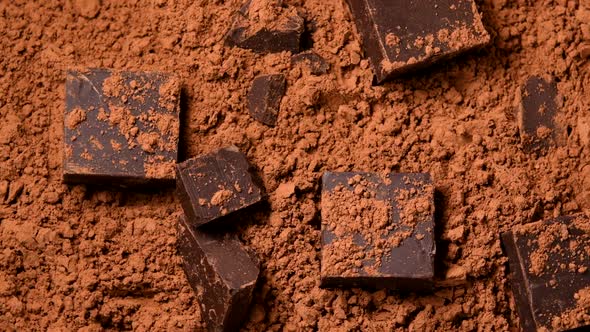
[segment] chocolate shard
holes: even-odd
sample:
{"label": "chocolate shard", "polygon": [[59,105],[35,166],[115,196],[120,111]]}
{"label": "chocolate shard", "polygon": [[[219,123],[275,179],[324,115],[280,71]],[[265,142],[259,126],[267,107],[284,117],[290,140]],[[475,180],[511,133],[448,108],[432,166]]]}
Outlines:
{"label": "chocolate shard", "polygon": [[301,36],[304,31],[304,20],[295,12],[294,8],[285,9],[279,6],[275,8],[278,13],[274,13],[275,17],[271,20],[265,16],[265,20],[268,24],[261,23],[262,21],[259,17],[265,4],[265,0],[250,0],[236,13],[236,17],[232,26],[227,34],[225,39],[226,45],[231,46],[249,49],[257,53],[276,53],[286,51],[294,53],[300,52]]}
{"label": "chocolate shard", "polygon": [[210,233],[194,229],[185,217],[181,217],[178,224],[178,251],[183,261],[183,268],[188,280],[196,295],[197,301],[201,305],[202,316],[207,326],[207,330],[211,332],[239,331],[240,326],[247,316],[253,293],[259,274],[258,261],[245,250],[235,235],[230,234]]}
{"label": "chocolate shard", "polygon": [[253,118],[262,123],[271,126],[276,126],[281,101],[286,89],[286,85],[285,76],[278,74],[273,75],[266,75],[255,77],[248,95],[248,108],[249,112]]}
{"label": "chocolate shard", "polygon": [[538,153],[542,154],[546,153],[549,148],[557,142],[558,134],[557,126],[555,122],[555,118],[558,113],[557,99],[558,95],[557,86],[554,80],[547,80],[537,76],[531,76],[527,80],[524,86],[520,88],[517,94],[517,115],[520,134],[524,150],[530,153]]}
{"label": "chocolate shard", "polygon": [[428,66],[436,61],[454,56],[465,51],[483,46],[489,42],[490,38],[482,23],[480,15],[473,0],[438,0],[426,1],[404,0],[397,1],[385,0],[348,0],[354,20],[360,35],[364,51],[370,59],[378,83],[414,70]]}
{"label": "chocolate shard", "polygon": [[234,145],[208,154],[187,160],[177,165],[177,194],[189,222],[196,227],[216,221],[229,214],[262,201],[262,189],[256,182],[249,163],[244,155]]}
{"label": "chocolate shard", "polygon": [[326,60],[316,53],[312,51],[307,51],[297,54],[293,55],[291,58],[291,63],[294,65],[301,63],[305,64],[309,69],[311,74],[316,75],[321,75],[325,74],[329,71],[330,67]]}
{"label": "chocolate shard", "polygon": [[373,173],[351,172],[338,173],[326,172],[323,176],[321,203],[321,266],[320,273],[321,287],[352,287],[385,288],[418,291],[432,289],[434,281],[434,260],[435,252],[434,229],[434,188],[429,174],[419,173],[407,173],[389,174],[383,177]]}
{"label": "chocolate shard", "polygon": [[514,296],[522,331],[563,331],[578,328],[582,330],[590,327],[590,271],[588,271],[590,259],[590,220],[584,215],[572,215],[518,226],[508,232],[501,234],[502,245],[508,257],[512,292]]}
{"label": "chocolate shard", "polygon": [[180,84],[175,76],[163,73],[115,71],[104,69],[90,69],[83,71],[68,71],[66,78],[66,108],[64,116],[64,152],[63,180],[67,183],[82,183],[103,185],[128,186],[162,184],[173,185],[175,177],[174,169],[178,154],[179,120],[179,102]]}

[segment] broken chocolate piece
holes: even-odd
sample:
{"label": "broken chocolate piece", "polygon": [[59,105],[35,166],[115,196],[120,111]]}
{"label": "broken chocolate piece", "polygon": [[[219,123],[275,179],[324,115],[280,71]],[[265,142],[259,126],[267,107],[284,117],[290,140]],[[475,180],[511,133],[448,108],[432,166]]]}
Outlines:
{"label": "broken chocolate piece", "polygon": [[196,227],[215,221],[224,216],[262,201],[262,191],[260,187],[255,181],[251,170],[251,166],[244,155],[234,145],[209,154],[187,160],[177,165],[177,193],[189,223]]}
{"label": "broken chocolate piece", "polygon": [[286,89],[286,84],[284,76],[279,74],[274,75],[269,75],[259,76],[254,79],[253,83],[248,95],[248,106],[249,112],[253,118],[262,123],[271,126],[277,125],[276,124],[281,101]]}
{"label": "broken chocolate piece", "polygon": [[194,290],[202,311],[201,315],[206,323],[208,331],[222,332],[238,331],[242,323],[247,316],[253,293],[259,274],[258,262],[245,250],[235,235],[230,234],[208,233],[191,227],[192,223],[187,223],[186,218],[181,217],[178,224],[178,251],[183,260],[183,268],[190,284]]}
{"label": "broken chocolate piece", "polygon": [[[273,12],[274,18],[270,19],[266,16],[263,20],[257,16],[262,15],[272,15],[264,9],[264,0],[249,0],[236,14],[235,20],[225,39],[228,46],[233,46],[252,50],[257,53],[276,53],[286,51],[296,53],[300,51],[301,36],[304,30],[304,20],[299,16],[293,8],[283,8],[279,6],[275,8],[279,13]],[[266,24],[263,22],[270,22]]]}
{"label": "broken chocolate piece", "polygon": [[565,216],[550,220],[536,222],[519,226],[501,235],[502,243],[508,257],[512,289],[519,315],[521,326],[524,331],[561,331],[585,326],[590,328],[590,271],[588,270],[590,262],[590,220],[581,214],[573,216]]}
{"label": "broken chocolate piece", "polygon": [[483,46],[489,42],[490,38],[482,23],[480,15],[473,0],[442,0],[424,1],[404,0],[400,1],[380,0],[348,0],[354,19],[362,41],[364,51],[370,59],[374,69],[377,83],[426,66],[443,58],[447,58],[471,49]]}
{"label": "broken chocolate piece", "polygon": [[291,56],[291,63],[294,64],[302,63],[306,64],[309,68],[311,74],[316,75],[322,75],[328,72],[330,67],[326,60],[316,53],[312,51],[308,51]]}
{"label": "broken chocolate piece", "polygon": [[424,290],[432,288],[434,280],[434,258],[435,254],[434,231],[434,188],[429,174],[415,173],[388,174],[384,177],[371,173],[360,173],[352,172],[338,173],[326,172],[323,176],[321,204],[321,287],[361,287],[412,290]]}
{"label": "broken chocolate piece", "polygon": [[532,152],[545,153],[556,142],[557,136],[557,127],[555,123],[558,108],[556,99],[558,95],[556,83],[552,80],[549,81],[537,76],[532,76],[527,81],[523,87],[517,92],[517,99],[518,107],[517,112],[520,134],[524,149],[528,152]]}
{"label": "broken chocolate piece", "polygon": [[64,137],[65,149],[63,173],[64,182],[124,186],[152,184],[173,184],[175,175],[174,166],[177,160],[179,129],[179,96],[180,88],[178,80],[173,75],[151,72],[121,72],[104,69],[91,69],[84,71],[68,71],[66,81],[66,107],[64,121]]}

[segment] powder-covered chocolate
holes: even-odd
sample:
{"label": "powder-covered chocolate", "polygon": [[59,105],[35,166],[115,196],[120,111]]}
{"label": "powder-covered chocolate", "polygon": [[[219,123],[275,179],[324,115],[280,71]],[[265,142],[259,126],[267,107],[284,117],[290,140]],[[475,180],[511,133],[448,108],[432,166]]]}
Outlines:
{"label": "powder-covered chocolate", "polygon": [[[203,317],[176,254],[174,224],[182,210],[172,191],[149,193],[104,191],[75,186],[68,188],[61,183],[65,95],[64,86],[65,70],[102,67],[124,70],[176,72],[185,87],[182,103],[181,154],[189,159],[235,143],[257,169],[269,194],[268,207],[246,217],[240,232],[243,241],[261,260],[261,286],[255,290],[253,306],[243,331],[354,330],[517,330],[518,318],[507,281],[506,258],[500,247],[499,234],[517,225],[590,210],[590,149],[587,124],[590,92],[590,61],[581,51],[590,43],[590,5],[585,1],[477,1],[484,25],[493,38],[484,52],[433,65],[427,71],[375,87],[369,61],[364,56],[356,29],[344,1],[283,1],[305,19],[307,45],[330,65],[330,72],[317,77],[301,65],[292,65],[290,52],[261,55],[240,48],[223,46],[223,38],[232,24],[232,17],[243,1],[96,1],[98,10],[82,11],[78,1],[0,1],[0,48],[5,56],[0,58],[0,271],[0,324],[16,330],[79,329],[200,330]],[[458,275],[464,281],[423,296],[356,289],[319,289],[320,258],[319,181],[324,171],[352,171],[378,172],[430,172],[436,189],[436,219],[441,242],[437,248],[440,277]],[[566,134],[565,145],[549,149],[545,156],[534,156],[522,151],[514,103],[516,92],[532,74],[554,76],[563,104],[560,108]],[[272,129],[253,120],[247,112],[246,97],[254,77],[268,73],[285,74],[288,89],[281,103],[281,115]]]}

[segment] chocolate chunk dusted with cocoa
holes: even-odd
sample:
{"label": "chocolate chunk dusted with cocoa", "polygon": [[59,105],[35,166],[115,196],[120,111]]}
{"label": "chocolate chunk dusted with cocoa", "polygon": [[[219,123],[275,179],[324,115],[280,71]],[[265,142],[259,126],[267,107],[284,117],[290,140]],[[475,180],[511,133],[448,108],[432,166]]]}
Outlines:
{"label": "chocolate chunk dusted with cocoa", "polygon": [[321,287],[361,287],[412,290],[428,290],[433,286],[435,249],[434,234],[434,188],[429,174],[417,173],[392,173],[382,177],[376,174],[351,172],[338,173],[326,172],[323,176],[321,204],[321,246]]}
{"label": "chocolate chunk dusted with cocoa", "polygon": [[242,323],[247,316],[253,293],[259,274],[258,261],[244,249],[236,236],[231,234],[210,233],[195,229],[187,222],[185,217],[181,217],[178,223],[178,251],[183,261],[183,268],[188,280],[196,295],[197,301],[200,305],[203,318],[207,326],[207,330],[213,332],[238,331]]}
{"label": "chocolate chunk dusted with cocoa", "polygon": [[253,118],[262,123],[271,126],[277,125],[276,124],[281,101],[286,89],[286,84],[284,76],[279,74],[274,75],[266,75],[255,77],[248,95],[248,106],[249,112]]}
{"label": "chocolate chunk dusted with cocoa", "polygon": [[330,67],[326,60],[316,53],[312,51],[308,51],[302,53],[296,54],[291,57],[291,63],[295,65],[296,64],[302,63],[308,67],[311,74],[316,75],[321,75],[325,74],[329,71]]}
{"label": "chocolate chunk dusted with cocoa", "polygon": [[517,111],[518,122],[523,148],[528,152],[534,152],[545,153],[556,141],[558,133],[555,118],[558,112],[557,99],[558,95],[557,86],[555,81],[545,79],[537,76],[533,76],[528,79],[523,87],[517,92],[517,102],[518,106]]}
{"label": "chocolate chunk dusted with cocoa", "polygon": [[574,215],[517,226],[509,232],[501,234],[502,243],[508,256],[512,290],[518,311],[521,326],[524,331],[561,331],[583,327],[590,328],[590,220],[584,215]]}
{"label": "chocolate chunk dusted with cocoa", "polygon": [[177,165],[177,193],[185,213],[188,217],[188,221],[195,227],[215,221],[224,216],[262,201],[262,189],[256,182],[251,171],[251,166],[244,155],[234,145],[212,153],[187,160]]}
{"label": "chocolate chunk dusted with cocoa", "polygon": [[178,153],[179,121],[179,98],[180,86],[177,78],[168,74],[152,72],[121,72],[104,69],[91,69],[84,71],[68,71],[66,81],[66,108],[64,118],[64,137],[65,149],[63,172],[63,182],[123,186],[154,184],[173,184],[175,175],[174,168]]}
{"label": "chocolate chunk dusted with cocoa", "polygon": [[286,51],[296,53],[300,51],[301,36],[304,30],[304,20],[297,13],[294,7],[283,7],[275,1],[263,0],[250,0],[236,13],[236,17],[233,24],[226,37],[226,45],[249,49],[257,53],[276,53]]}
{"label": "chocolate chunk dusted with cocoa", "polygon": [[440,59],[450,57],[471,49],[483,46],[489,42],[490,38],[482,23],[480,15],[473,0],[442,0],[424,1],[404,0],[400,1],[380,0],[348,0],[365,52],[370,59],[375,73],[377,83],[426,66]]}

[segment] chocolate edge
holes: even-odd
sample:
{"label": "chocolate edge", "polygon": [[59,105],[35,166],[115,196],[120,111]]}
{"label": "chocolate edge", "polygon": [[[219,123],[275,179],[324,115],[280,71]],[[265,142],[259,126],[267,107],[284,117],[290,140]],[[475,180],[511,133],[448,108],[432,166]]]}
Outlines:
{"label": "chocolate edge", "polygon": [[533,332],[537,330],[535,321],[533,315],[531,305],[529,300],[528,291],[526,288],[528,283],[525,278],[526,278],[516,244],[516,240],[512,231],[501,233],[501,243],[509,259],[508,260],[510,272],[510,284],[515,301],[522,330],[528,332]]}

